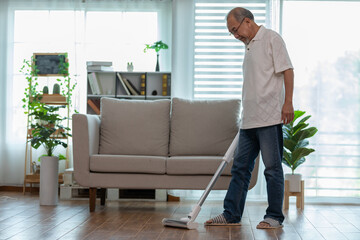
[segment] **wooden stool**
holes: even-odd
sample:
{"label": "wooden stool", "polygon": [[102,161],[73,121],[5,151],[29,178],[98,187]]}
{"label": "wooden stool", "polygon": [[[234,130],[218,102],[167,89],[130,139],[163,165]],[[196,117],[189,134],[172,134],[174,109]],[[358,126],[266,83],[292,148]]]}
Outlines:
{"label": "wooden stool", "polygon": [[304,180],[301,180],[301,191],[299,192],[289,192],[289,181],[287,180],[285,180],[285,184],[284,199],[284,209],[289,209],[289,197],[292,196],[296,196],[296,207],[302,209],[304,209]]}

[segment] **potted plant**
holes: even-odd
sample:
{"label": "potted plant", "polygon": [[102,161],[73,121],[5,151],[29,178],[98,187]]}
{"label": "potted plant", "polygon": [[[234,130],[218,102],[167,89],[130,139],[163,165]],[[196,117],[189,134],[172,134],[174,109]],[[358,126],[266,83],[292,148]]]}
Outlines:
{"label": "potted plant", "polygon": [[168,45],[162,42],[162,41],[158,41],[152,44],[153,45],[149,44],[145,44],[144,52],[146,53],[148,49],[154,49],[157,55],[156,71],[160,71],[159,64],[159,51],[162,49],[168,49]]}
{"label": "potted plant", "polygon": [[305,122],[312,116],[310,115],[306,116],[300,119],[305,113],[305,111],[294,111],[294,119],[290,123],[283,126],[284,149],[282,162],[287,166],[291,168],[292,172],[291,174],[285,174],[285,180],[289,180],[289,192],[300,192],[301,174],[295,174],[295,170],[297,167],[305,162],[305,157],[315,151],[314,149],[308,148],[309,142],[307,139],[313,137],[316,133],[318,131],[316,127],[309,127],[309,124]]}
{"label": "potted plant", "polygon": [[40,205],[56,205],[58,200],[58,165],[59,157],[54,155],[54,150],[59,146],[67,147],[67,143],[62,140],[72,135],[67,132],[71,129],[62,125],[62,122],[68,118],[66,117],[62,117],[59,113],[60,108],[65,108],[65,106],[53,106],[47,105],[38,101],[31,102],[33,111],[29,114],[35,121],[31,123],[32,133],[32,138],[29,140],[33,148],[37,149],[41,146],[43,146],[47,154],[40,157]]}

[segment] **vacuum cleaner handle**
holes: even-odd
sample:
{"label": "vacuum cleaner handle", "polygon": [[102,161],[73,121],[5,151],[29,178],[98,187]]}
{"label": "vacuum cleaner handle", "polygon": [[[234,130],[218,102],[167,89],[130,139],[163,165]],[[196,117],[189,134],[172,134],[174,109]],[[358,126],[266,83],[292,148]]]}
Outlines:
{"label": "vacuum cleaner handle", "polygon": [[[239,132],[238,132],[227,151],[226,152],[220,165],[209,183],[201,197],[198,202],[198,206],[201,207],[218,179],[228,163],[232,161],[233,155],[238,144],[239,138]],[[195,219],[197,214],[194,211],[193,215],[191,212],[188,216],[194,219]],[[197,213],[199,212],[198,210]]]}
{"label": "vacuum cleaner handle", "polygon": [[237,148],[239,139],[239,132],[238,132],[228,149],[225,154],[223,158],[223,160],[224,160],[228,163],[230,163],[232,161],[235,150]]}

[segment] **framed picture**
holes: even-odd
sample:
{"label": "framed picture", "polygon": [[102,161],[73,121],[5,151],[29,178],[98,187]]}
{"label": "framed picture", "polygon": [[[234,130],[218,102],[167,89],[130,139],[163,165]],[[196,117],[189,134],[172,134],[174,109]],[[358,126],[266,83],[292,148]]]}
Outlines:
{"label": "framed picture", "polygon": [[62,63],[67,63],[68,61],[67,57],[67,53],[34,53],[33,56],[33,66],[36,66],[37,71],[38,69],[37,75],[40,76],[62,76],[67,75],[68,69],[66,69],[66,73],[65,75],[63,71],[61,71],[61,67],[65,65]]}

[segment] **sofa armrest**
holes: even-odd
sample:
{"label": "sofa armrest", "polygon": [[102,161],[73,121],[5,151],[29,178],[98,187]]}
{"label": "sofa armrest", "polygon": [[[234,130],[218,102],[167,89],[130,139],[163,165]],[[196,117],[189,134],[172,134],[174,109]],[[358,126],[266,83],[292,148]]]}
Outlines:
{"label": "sofa armrest", "polygon": [[72,115],[72,126],[73,152],[74,174],[75,179],[80,185],[85,186],[90,186],[90,181],[89,177],[90,171],[89,163],[90,159],[90,156],[98,153],[99,149],[100,124],[100,120],[99,116],[95,115],[77,114]]}

